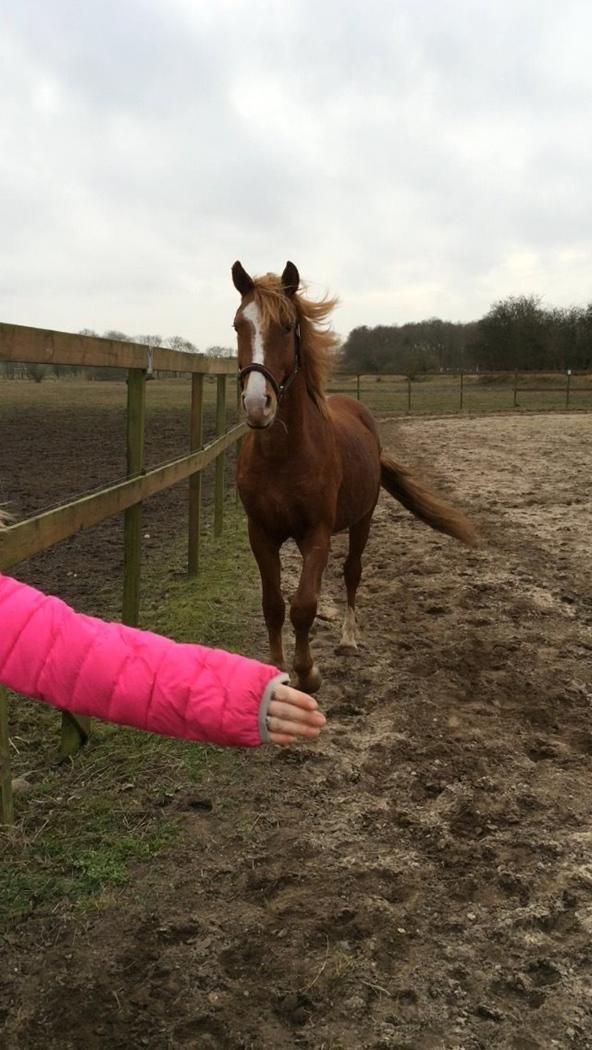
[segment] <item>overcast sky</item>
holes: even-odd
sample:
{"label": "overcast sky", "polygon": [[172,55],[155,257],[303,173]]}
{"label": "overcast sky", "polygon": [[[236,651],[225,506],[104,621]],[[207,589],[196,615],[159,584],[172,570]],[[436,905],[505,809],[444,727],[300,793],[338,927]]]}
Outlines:
{"label": "overcast sky", "polygon": [[329,290],[341,298],[335,326],[345,336],[354,325],[402,322],[435,315],[452,320],[474,320],[499,296],[536,292],[551,306],[592,300],[592,4],[587,0],[130,0],[0,0],[0,320],[73,331],[84,327],[186,336],[203,349],[212,344],[232,345],[231,323],[237,299],[229,268],[238,257],[252,274],[280,270],[290,257],[316,294]]}

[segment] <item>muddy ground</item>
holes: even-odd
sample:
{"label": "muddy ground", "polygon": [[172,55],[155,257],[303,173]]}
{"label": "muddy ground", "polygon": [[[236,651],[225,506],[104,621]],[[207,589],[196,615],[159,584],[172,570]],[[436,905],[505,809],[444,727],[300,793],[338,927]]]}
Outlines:
{"label": "muddy ground", "polygon": [[[65,380],[40,384],[16,381],[0,384],[0,501],[20,520],[124,479],[126,475],[126,383]],[[120,616],[123,569],[122,518],[116,516],[42,553],[18,569],[19,578],[74,603],[79,611],[108,616]],[[147,384],[144,462],[146,470],[188,453],[190,386],[186,381],[168,381]],[[151,498],[143,507],[143,556],[145,560],[171,558],[169,537],[184,529],[187,516],[188,486],[187,481]],[[204,439],[209,442],[216,436],[212,389],[207,387],[204,414]],[[206,507],[212,502],[214,466],[203,472],[202,497]],[[235,449],[227,451],[227,487],[233,485]],[[234,422],[235,413],[230,392],[227,407],[227,424]]]}
{"label": "muddy ground", "polygon": [[[483,524],[484,546],[471,553],[425,529],[385,495],[377,508],[359,600],[365,640],[356,657],[336,654],[343,600],[340,574],[345,540],[335,541],[315,643],[326,680],[319,698],[330,720],[320,744],[284,752],[262,750],[210,770],[197,798],[180,794],[174,803],[189,831],[185,845],[136,870],[114,906],[94,917],[40,916],[14,935],[0,977],[5,1016],[4,1044],[10,1050],[174,1048],[281,1048],[403,1050],[539,1050],[592,1047],[592,596],[591,535],[592,416],[397,421],[383,424],[384,444],[421,468]],[[252,655],[266,652],[261,622],[252,631]],[[286,551],[288,590],[295,571],[294,554]]]}

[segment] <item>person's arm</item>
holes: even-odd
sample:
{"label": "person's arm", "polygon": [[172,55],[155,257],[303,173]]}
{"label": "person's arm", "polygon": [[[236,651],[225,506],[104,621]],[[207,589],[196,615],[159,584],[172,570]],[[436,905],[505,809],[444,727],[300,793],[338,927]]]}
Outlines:
{"label": "person's arm", "polygon": [[60,599],[48,596],[10,578],[0,576],[0,681],[16,691],[64,710],[169,736],[227,746],[256,746],[266,740],[283,745],[299,737],[315,737],[324,723],[314,700],[285,685],[285,676],[275,668],[238,655],[201,646],[176,643],[165,637],[76,613]]}

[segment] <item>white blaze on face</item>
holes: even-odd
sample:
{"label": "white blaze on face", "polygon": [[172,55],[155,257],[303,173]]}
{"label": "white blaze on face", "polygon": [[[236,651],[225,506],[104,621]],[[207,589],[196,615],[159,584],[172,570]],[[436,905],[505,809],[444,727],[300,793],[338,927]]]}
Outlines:
{"label": "white blaze on face", "polygon": [[[253,330],[252,339],[252,364],[264,365],[264,348],[263,335],[260,312],[257,304],[253,301],[242,311],[242,315],[250,324]],[[249,401],[254,407],[256,402],[265,402],[266,394],[266,381],[264,376],[257,372],[253,372],[248,375],[245,391],[245,405],[248,411]]]}

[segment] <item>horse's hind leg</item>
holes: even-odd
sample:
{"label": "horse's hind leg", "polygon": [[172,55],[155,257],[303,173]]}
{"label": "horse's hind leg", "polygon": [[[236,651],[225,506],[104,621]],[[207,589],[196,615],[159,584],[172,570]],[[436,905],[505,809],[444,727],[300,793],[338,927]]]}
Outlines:
{"label": "horse's hind leg", "polygon": [[362,571],[362,555],[368,540],[373,510],[366,516],[349,529],[349,552],[344,564],[344,577],[347,594],[347,608],[344,621],[341,641],[338,649],[357,649],[355,606],[356,594],[360,582]]}
{"label": "horse's hind leg", "polygon": [[262,590],[262,606],[269,638],[271,660],[279,669],[284,669],[284,659],[282,637],[282,631],[285,615],[285,604],[281,591],[281,578],[280,545],[271,537],[249,521],[249,537],[252,549],[260,571]]}

